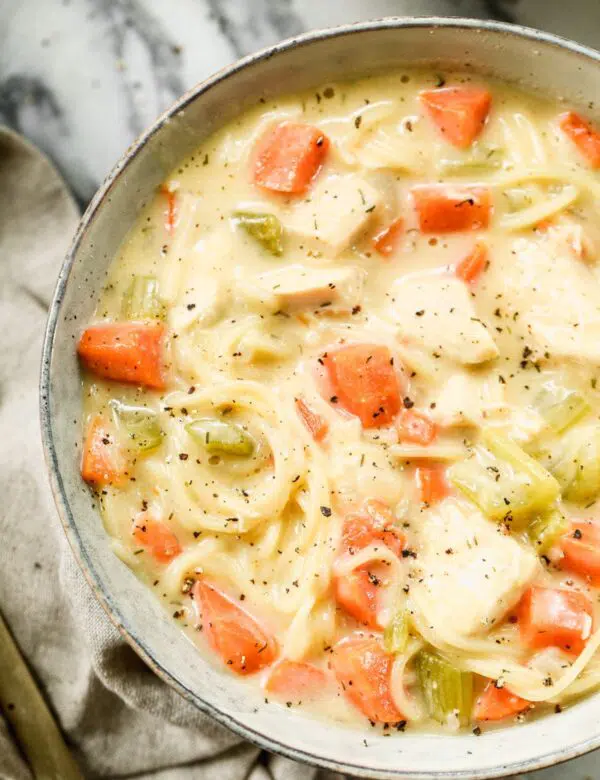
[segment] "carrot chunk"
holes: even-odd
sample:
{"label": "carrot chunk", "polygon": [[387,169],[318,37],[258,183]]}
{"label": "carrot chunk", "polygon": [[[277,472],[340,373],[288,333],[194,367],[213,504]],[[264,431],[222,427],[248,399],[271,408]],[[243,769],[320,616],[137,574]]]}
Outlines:
{"label": "carrot chunk", "polygon": [[347,552],[353,552],[363,549],[373,543],[381,542],[399,556],[405,544],[405,538],[401,531],[395,526],[396,518],[387,504],[376,499],[372,499],[365,502],[362,511],[348,514],[344,520],[342,532],[342,551]]}
{"label": "carrot chunk", "polygon": [[329,140],[323,132],[315,127],[299,123],[284,122],[268,130],[258,143],[254,163],[254,180],[257,185],[272,191],[295,194],[303,194],[319,171],[323,164],[329,148]]}
{"label": "carrot chunk", "polygon": [[373,248],[380,254],[387,257],[393,254],[397,247],[400,239],[404,231],[404,220],[401,218],[397,218],[374,236],[372,240]]}
{"label": "carrot chunk", "polygon": [[559,118],[559,124],[562,130],[571,140],[592,168],[600,168],[600,132],[594,129],[590,123],[572,110],[563,114]]}
{"label": "carrot chunk", "polygon": [[390,350],[383,346],[363,344],[353,344],[329,352],[324,360],[334,394],[330,399],[333,403],[337,403],[347,411],[359,418],[365,428],[381,427],[390,424],[400,408],[401,387]]}
{"label": "carrot chunk", "polygon": [[136,516],[133,523],[132,533],[137,543],[144,548],[158,561],[162,563],[167,563],[180,554],[182,549],[177,537],[168,526],[149,511],[143,511]]}
{"label": "carrot chunk", "polygon": [[88,428],[83,447],[83,453],[81,467],[81,475],[86,482],[97,485],[112,484],[121,484],[126,474],[127,463],[120,447],[100,416],[96,416],[92,420]]}
{"label": "carrot chunk", "polygon": [[477,281],[488,265],[488,253],[487,246],[481,242],[477,242],[471,252],[458,263],[455,269],[456,276],[461,279],[467,284],[471,284]]}
{"label": "carrot chunk", "polygon": [[121,322],[106,322],[88,327],[82,335],[78,347],[78,354],[84,365],[93,373],[106,379],[142,385],[153,389],[165,389],[165,380],[163,374],[163,345],[165,334],[165,326],[159,323]]}
{"label": "carrot chunk", "polygon": [[530,708],[531,706],[530,702],[512,693],[505,687],[500,688],[496,687],[495,681],[490,681],[475,702],[473,713],[473,719],[477,721],[498,721],[520,713]]}
{"label": "carrot chunk", "polygon": [[328,422],[322,417],[315,412],[300,398],[295,398],[295,404],[297,413],[307,429],[316,442],[321,442],[327,434],[329,429]]}
{"label": "carrot chunk", "polygon": [[419,226],[422,233],[441,233],[467,231],[483,229],[489,226],[492,210],[492,200],[489,188],[481,187],[469,187],[442,185],[420,185],[413,188],[411,192],[419,222]]}
{"label": "carrot chunk", "polygon": [[413,409],[402,409],[395,421],[400,440],[406,441],[425,446],[431,443],[436,439],[438,431],[437,426],[427,415]]}
{"label": "carrot chunk", "polygon": [[311,664],[284,659],[273,667],[266,682],[265,687],[269,693],[279,696],[290,696],[303,699],[316,696],[323,691],[327,684],[327,675],[320,669]]}
{"label": "carrot chunk", "polygon": [[459,148],[465,148],[469,147],[482,130],[491,106],[491,94],[486,88],[475,86],[452,86],[422,91],[420,98],[430,117],[440,132],[448,142]]}
{"label": "carrot chunk", "polygon": [[586,578],[595,586],[600,585],[600,524],[591,522],[573,522],[569,531],[561,540],[560,547],[564,556],[561,562],[563,568],[576,573]]}
{"label": "carrot chunk", "polygon": [[335,645],[331,659],[332,667],[338,681],[342,686],[347,699],[372,722],[376,722],[393,724],[403,720],[403,716],[394,703],[391,690],[391,674],[394,657],[385,652],[380,641],[372,637],[350,636]]}
{"label": "carrot chunk", "polygon": [[366,565],[352,571],[351,573],[334,577],[333,582],[333,589],[336,602],[345,612],[366,627],[375,630],[381,629],[377,620],[377,597],[378,591],[377,578],[370,574]]}
{"label": "carrot chunk", "polygon": [[236,673],[242,675],[251,674],[272,663],[276,658],[278,650],[275,638],[266,633],[255,619],[232,599],[214,586],[203,579],[195,581],[192,591],[193,598],[201,614],[203,631],[210,645],[226,664]]}
{"label": "carrot chunk", "polygon": [[561,589],[532,586],[523,596],[518,609],[518,619],[522,642],[531,648],[539,648],[555,646],[569,652],[578,654],[583,650],[592,630],[593,622],[593,612],[591,602],[583,593]]}
{"label": "carrot chunk", "polygon": [[416,483],[419,490],[422,503],[430,506],[444,499],[449,493],[449,487],[445,475],[445,471],[440,467],[423,467],[416,468],[415,475]]}

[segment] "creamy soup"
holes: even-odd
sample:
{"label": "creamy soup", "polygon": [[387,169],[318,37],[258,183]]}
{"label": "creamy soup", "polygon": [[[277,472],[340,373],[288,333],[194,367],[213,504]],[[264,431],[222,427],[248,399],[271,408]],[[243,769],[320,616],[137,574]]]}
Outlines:
{"label": "creamy soup", "polygon": [[600,136],[582,116],[499,83],[454,73],[400,72],[261,103],[211,137],[170,175],[134,225],[111,268],[93,320],[80,339],[85,411],[82,475],[94,488],[114,550],[164,603],[193,645],[225,673],[246,676],[274,706],[299,706],[340,721],[386,729],[412,727],[475,730],[554,712],[600,684],[598,593],[600,582],[600,514],[595,503],[600,489],[600,291],[597,266]]}

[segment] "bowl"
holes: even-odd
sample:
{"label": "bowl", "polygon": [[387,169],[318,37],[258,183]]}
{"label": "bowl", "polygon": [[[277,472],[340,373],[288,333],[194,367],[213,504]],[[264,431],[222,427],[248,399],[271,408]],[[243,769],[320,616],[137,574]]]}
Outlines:
{"label": "bowl", "polygon": [[85,212],[58,279],[45,336],[40,388],[42,436],[51,483],[61,520],[75,555],[96,596],[129,643],[159,676],[205,713],[242,736],[267,749],[301,761],[368,778],[494,778],[545,767],[600,747],[600,696],[592,696],[561,713],[514,727],[490,730],[478,738],[473,735],[452,736],[406,732],[390,738],[308,718],[301,713],[265,704],[260,692],[208,663],[193,647],[155,597],[113,553],[98,514],[92,509],[89,491],[80,479],[81,379],[74,348],[81,326],[91,315],[108,266],[137,215],[172,168],[213,132],[259,99],[405,65],[437,65],[486,73],[592,111],[600,83],[600,54],[575,43],[530,29],[493,22],[434,18],[391,18],[306,34],[271,47],[231,65],[187,93],[126,151]]}

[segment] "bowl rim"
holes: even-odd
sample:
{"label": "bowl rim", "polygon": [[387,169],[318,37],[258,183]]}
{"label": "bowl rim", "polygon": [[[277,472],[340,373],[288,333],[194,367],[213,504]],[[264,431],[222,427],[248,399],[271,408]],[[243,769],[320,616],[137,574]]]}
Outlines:
{"label": "bowl rim", "polygon": [[281,743],[274,737],[255,730],[220,710],[183,684],[152,657],[150,650],[128,625],[119,607],[104,590],[102,581],[83,545],[59,469],[51,418],[51,375],[54,341],[62,303],[75,259],[84,238],[101,204],[118,181],[123,171],[148,142],[169,120],[193,101],[219,83],[247,67],[294,48],[307,46],[315,42],[372,31],[407,28],[450,28],[499,33],[568,50],[584,60],[600,64],[600,51],[567,38],[526,26],[499,21],[457,17],[422,16],[416,17],[392,16],[313,30],[288,38],[252,53],[225,66],[184,93],[132,142],[101,184],[81,217],[77,230],[60,269],[50,307],[42,346],[39,388],[41,438],[50,484],[61,523],[76,561],[100,604],[113,624],[132,648],[161,679],[201,711],[238,735],[264,749],[299,762],[365,778],[403,778],[407,780],[485,780],[504,777],[549,767],[580,756],[600,747],[600,726],[596,736],[566,747],[557,747],[536,757],[511,763],[498,759],[497,766],[484,770],[460,770],[415,772],[401,769],[371,770],[348,761],[333,760]]}

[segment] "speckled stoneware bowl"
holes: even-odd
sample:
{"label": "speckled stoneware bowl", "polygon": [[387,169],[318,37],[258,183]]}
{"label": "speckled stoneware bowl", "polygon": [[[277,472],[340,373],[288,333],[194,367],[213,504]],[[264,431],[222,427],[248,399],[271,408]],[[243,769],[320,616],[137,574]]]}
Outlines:
{"label": "speckled stoneware bowl", "polygon": [[403,65],[432,63],[488,73],[583,107],[589,114],[600,89],[600,54],[574,43],[535,31],[508,25],[456,19],[408,19],[396,18],[311,33],[282,43],[228,67],[182,97],[128,151],[90,203],[60,274],[46,332],[41,379],[41,420],[46,459],[60,516],[77,560],[105,609],[128,641],[157,674],[200,709],[231,729],[265,748],[305,762],[326,766],[362,778],[492,778],[544,767],[600,747],[600,695],[590,697],[561,714],[516,727],[489,731],[480,737],[404,733],[385,738],[370,730],[362,732],[323,723],[263,702],[261,693],[203,660],[155,598],[112,552],[98,515],[91,507],[90,494],[79,475],[79,452],[81,404],[81,378],[74,348],[82,324],[90,317],[107,268],[135,218],[167,173],[208,135],[259,99]]}

